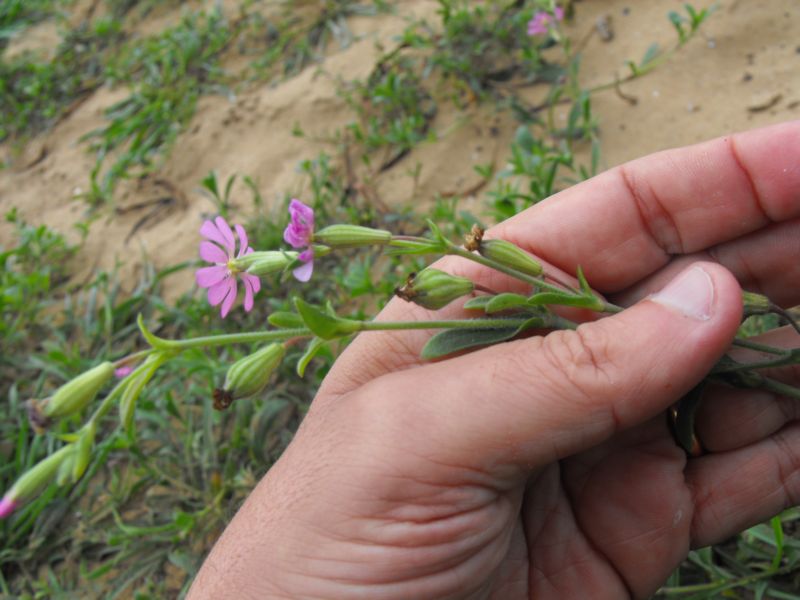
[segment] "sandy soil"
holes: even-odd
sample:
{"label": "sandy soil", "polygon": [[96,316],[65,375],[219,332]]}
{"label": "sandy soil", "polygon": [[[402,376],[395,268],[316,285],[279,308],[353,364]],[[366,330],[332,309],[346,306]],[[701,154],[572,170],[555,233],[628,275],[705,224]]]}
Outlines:
{"label": "sandy soil", "polygon": [[[197,228],[214,207],[199,191],[200,180],[215,169],[223,182],[232,174],[251,175],[267,203],[281,200],[288,194],[303,197],[305,183],[296,166],[301,160],[313,158],[322,150],[334,151],[325,140],[355,117],[337,91],[336,80],[367,77],[378,55],[376,40],[390,50],[410,14],[435,18],[436,3],[431,0],[405,0],[397,3],[398,15],[353,18],[350,22],[356,41],[344,50],[332,45],[327,59],[279,85],[261,85],[230,96],[203,97],[195,115],[155,175],[119,186],[115,209],[102,213],[93,223],[76,267],[76,281],[86,280],[95,269],[108,269],[121,262],[123,278],[133,284],[145,257],[160,268],[195,257],[198,240]],[[800,8],[796,0],[722,1],[700,36],[651,74],[621,86],[627,101],[612,89],[595,95],[593,105],[599,121],[603,169],[660,149],[692,143],[722,134],[800,117]],[[126,95],[126,90],[99,89],[48,132],[33,140],[8,168],[0,172],[0,213],[15,206],[32,223],[45,223],[77,240],[73,225],[86,219],[86,205],[79,198],[86,189],[94,160],[79,137],[103,124],[103,110]],[[475,189],[478,178],[472,166],[492,162],[502,168],[516,124],[510,116],[472,105],[463,111],[442,104],[433,125],[438,139],[424,143],[376,179],[375,186],[381,201],[394,205],[429,202],[436,194],[464,194]],[[681,10],[681,1],[592,0],[577,3],[575,20],[566,27],[575,40],[586,40],[581,75],[587,85],[600,85],[626,75],[625,61],[639,60],[652,41],[668,48],[676,37],[666,17],[667,10]],[[11,43],[8,53],[34,48],[47,52],[55,38],[53,24],[44,24]],[[191,272],[174,274],[167,283],[169,297],[192,288]],[[141,25],[146,33],[177,20],[176,11],[154,15]],[[607,42],[595,31],[598,17],[606,17],[614,36]],[[237,184],[240,212],[247,213],[250,193]],[[9,245],[11,230],[0,224],[0,245]],[[299,138],[291,134],[294,123],[300,123],[307,136]],[[416,182],[408,173],[418,162],[422,167]],[[0,146],[0,151],[10,157],[10,148]],[[479,196],[470,205],[480,207]]]}

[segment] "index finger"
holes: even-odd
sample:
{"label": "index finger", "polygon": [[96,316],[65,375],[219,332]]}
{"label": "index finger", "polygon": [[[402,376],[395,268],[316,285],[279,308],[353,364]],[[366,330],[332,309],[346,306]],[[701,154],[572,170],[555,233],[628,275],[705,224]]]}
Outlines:
{"label": "index finger", "polygon": [[688,147],[659,152],[612,169],[555,195],[494,228],[491,236],[507,239],[569,273],[574,273],[578,265],[582,267],[593,287],[602,293],[612,293],[626,288],[666,264],[673,255],[698,251],[756,230],[772,222],[780,222],[800,215],[800,120],[723,137]]}
{"label": "index finger", "polygon": [[[487,237],[508,239],[570,275],[581,265],[594,289],[606,294],[625,289],[667,264],[675,254],[693,252],[752,232],[773,221],[787,220],[800,215],[800,120],[738,134],[687,147],[656,153],[613,169],[555,195],[491,229]],[[337,396],[388,372],[420,365],[419,352],[432,333],[424,330],[370,332],[359,336],[343,353],[321,387],[321,395]],[[504,291],[512,284],[506,276],[455,257],[446,257],[436,266],[481,282],[493,289]],[[377,320],[430,320],[430,311],[394,298],[378,316]],[[458,319],[460,309],[454,303],[436,314]]]}

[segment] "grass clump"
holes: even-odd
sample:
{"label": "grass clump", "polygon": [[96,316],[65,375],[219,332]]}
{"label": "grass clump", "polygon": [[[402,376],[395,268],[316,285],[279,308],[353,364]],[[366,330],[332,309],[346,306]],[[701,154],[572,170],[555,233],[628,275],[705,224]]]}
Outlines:
{"label": "grass clump", "polygon": [[[137,168],[144,172],[152,169],[158,156],[166,152],[186,122],[193,116],[199,95],[223,85],[224,73],[219,63],[220,57],[234,36],[234,31],[221,11],[215,10],[209,13],[187,14],[179,25],[149,39],[131,42],[108,66],[104,76],[109,84],[131,86],[131,94],[106,110],[107,125],[88,134],[87,138],[92,140],[91,147],[97,154],[97,163],[92,173],[92,200],[109,198],[117,180],[132,174]],[[100,173],[110,154],[112,163],[105,173]]]}
{"label": "grass clump", "polygon": [[22,55],[9,60],[0,57],[0,141],[9,138],[24,140],[52,125],[75,103],[89,94],[103,83],[104,60],[110,50],[122,37],[118,21],[103,20],[91,25],[85,24],[67,32],[57,48],[52,60],[45,60],[30,54]]}

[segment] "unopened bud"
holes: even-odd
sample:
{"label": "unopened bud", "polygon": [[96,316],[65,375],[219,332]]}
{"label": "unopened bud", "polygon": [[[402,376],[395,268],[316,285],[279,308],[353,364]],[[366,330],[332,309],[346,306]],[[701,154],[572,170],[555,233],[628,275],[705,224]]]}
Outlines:
{"label": "unopened bud", "polygon": [[761,315],[770,313],[772,309],[772,304],[769,299],[769,298],[761,294],[744,291],[742,291],[743,307],[743,313],[746,318],[753,315]]}
{"label": "unopened bud", "polygon": [[504,240],[494,239],[496,240],[481,240],[478,250],[481,255],[509,267],[521,272],[535,277],[541,275],[543,271],[542,265],[529,254],[514,244]]}
{"label": "unopened bud", "polygon": [[115,369],[114,364],[110,362],[104,362],[73,379],[62,386],[45,402],[42,408],[42,413],[46,419],[57,419],[71,415],[85,408],[96,396],[102,387],[113,377]]}
{"label": "unopened bud", "polygon": [[370,228],[361,226],[345,224],[336,224],[325,227],[321,230],[314,233],[313,238],[314,242],[320,243],[335,248],[343,248],[356,247],[370,245],[384,245],[389,243],[392,239],[392,235],[390,231]]}
{"label": "unopened bud", "polygon": [[271,375],[281,362],[285,354],[285,348],[283,344],[273,343],[258,351],[242,358],[232,365],[228,370],[223,388],[214,392],[214,409],[221,410],[228,407],[233,400],[252,396],[262,391],[266,386]]}
{"label": "unopened bud", "polygon": [[469,279],[453,275],[434,268],[427,268],[417,274],[412,274],[403,287],[395,290],[395,294],[405,300],[431,310],[438,310],[458,298],[471,293],[474,289],[474,283]]}
{"label": "unopened bud", "polygon": [[0,518],[6,517],[22,503],[38,494],[40,490],[50,483],[56,475],[64,461],[70,457],[74,450],[73,444],[69,444],[41,461],[22,475],[0,501]]}
{"label": "unopened bud", "polygon": [[236,268],[256,276],[264,276],[283,271],[297,259],[298,253],[293,251],[261,251],[251,253],[240,258],[235,259],[235,263]]}

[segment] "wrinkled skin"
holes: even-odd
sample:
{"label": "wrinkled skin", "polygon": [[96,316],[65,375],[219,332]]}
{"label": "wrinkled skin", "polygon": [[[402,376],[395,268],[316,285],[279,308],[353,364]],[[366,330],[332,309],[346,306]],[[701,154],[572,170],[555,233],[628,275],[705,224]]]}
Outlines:
{"label": "wrinkled skin", "polygon": [[[671,437],[664,417],[668,407],[695,385],[729,347],[741,316],[740,287],[765,293],[782,306],[800,304],[800,122],[793,122],[645,157],[577,185],[490,230],[486,236],[511,240],[542,259],[549,273],[565,277],[581,265],[594,288],[614,302],[631,308],[603,320],[572,311],[569,318],[587,321],[577,329],[506,343],[428,365],[416,358],[430,331],[369,333],[358,337],[332,368],[291,446],[248,499],[210,554],[191,591],[190,598],[415,598],[644,598],[656,591],[691,548],[715,543],[796,503],[800,497],[800,432],[797,403],[763,392],[711,387],[700,409],[697,430],[709,453],[689,460]],[[474,278],[492,289],[525,291],[526,287],[460,259],[444,259],[437,267]],[[378,317],[387,320],[430,318],[433,313],[394,299]],[[762,336],[767,344],[798,346],[794,332],[779,330]],[[651,297],[682,272],[684,285]],[[798,371],[784,370],[770,375],[798,384]],[[458,317],[458,302],[439,313]]]}

